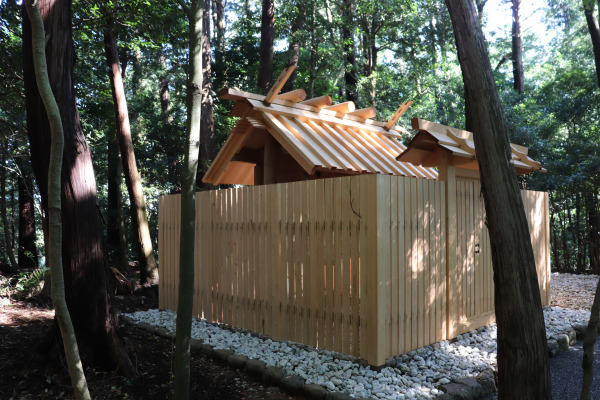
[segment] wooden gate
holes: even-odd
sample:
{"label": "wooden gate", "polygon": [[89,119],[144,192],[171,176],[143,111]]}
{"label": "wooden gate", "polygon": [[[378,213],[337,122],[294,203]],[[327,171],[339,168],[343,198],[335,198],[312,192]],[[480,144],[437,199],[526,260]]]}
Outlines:
{"label": "wooden gate", "polygon": [[[485,325],[495,322],[493,273],[489,235],[485,223],[485,207],[479,179],[464,177],[456,177],[456,197],[457,259],[455,275],[449,270],[449,276],[456,276],[456,285],[449,284],[449,289],[455,292],[449,296],[456,299],[457,305],[456,335],[461,334]],[[548,219],[540,216],[548,215],[547,193],[523,190],[521,192],[531,237],[539,280],[542,304],[549,304],[548,276],[549,252],[546,241],[549,233]]]}

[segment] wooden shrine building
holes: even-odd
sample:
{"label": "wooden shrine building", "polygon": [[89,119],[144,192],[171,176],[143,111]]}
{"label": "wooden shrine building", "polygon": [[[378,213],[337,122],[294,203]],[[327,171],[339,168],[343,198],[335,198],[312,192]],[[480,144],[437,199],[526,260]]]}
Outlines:
{"label": "wooden shrine building", "polygon": [[[278,94],[291,71],[285,70],[266,97],[229,88],[221,91],[220,97],[235,102],[230,114],[240,118],[203,179],[205,183],[237,185],[235,188],[197,192],[195,316],[270,335],[277,340],[287,339],[364,358],[376,366],[385,363],[385,359],[494,322],[494,295],[491,254],[472,133],[420,119],[411,119],[416,134],[406,147],[400,141],[409,132],[395,124],[412,103],[404,103],[387,123],[376,121],[374,108],[356,110],[352,102],[333,104],[329,95],[306,100],[304,90]],[[176,309],[177,301],[180,210],[178,195],[161,196],[159,211],[160,308]],[[547,192],[521,191],[531,235],[543,304],[550,305],[549,283],[550,275],[548,201]],[[518,175],[543,170],[541,164],[529,158],[527,148],[511,144],[513,164]]]}

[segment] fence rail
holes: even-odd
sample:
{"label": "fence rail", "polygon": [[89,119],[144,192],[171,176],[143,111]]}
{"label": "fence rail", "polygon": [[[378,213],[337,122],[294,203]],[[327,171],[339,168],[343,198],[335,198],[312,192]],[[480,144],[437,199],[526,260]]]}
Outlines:
{"label": "fence rail", "polygon": [[[448,318],[447,305],[449,290],[461,290],[461,312],[469,319],[489,314],[493,307],[491,265],[481,272],[481,261],[473,262],[463,257],[461,282],[450,282],[447,275],[446,196],[445,182],[386,175],[366,175],[202,192],[197,193],[196,244],[194,295],[194,312],[196,316],[269,335],[275,339],[285,339],[365,358],[372,364],[383,364],[385,358],[448,338]],[[177,295],[180,216],[179,195],[161,196],[159,208],[159,260],[162,274],[160,284],[160,308],[177,309]],[[533,240],[543,296],[547,305],[548,258],[547,253],[547,194],[527,191],[524,197]],[[469,187],[466,204],[456,197],[463,210],[476,209],[457,223],[460,235],[474,230],[480,237],[488,237],[481,223],[482,202],[474,196],[475,188]],[[458,253],[471,251],[477,243],[482,256],[489,258],[489,246],[484,240],[472,239],[467,242],[459,241]]]}

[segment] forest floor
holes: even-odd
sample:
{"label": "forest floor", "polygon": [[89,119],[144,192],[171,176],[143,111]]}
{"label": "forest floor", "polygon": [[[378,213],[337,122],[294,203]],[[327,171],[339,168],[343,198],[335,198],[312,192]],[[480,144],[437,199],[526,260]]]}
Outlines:
{"label": "forest floor", "polygon": [[[55,351],[53,357],[41,353],[39,349],[52,330],[54,314],[48,300],[42,302],[38,296],[26,301],[16,301],[7,297],[0,297],[0,400],[59,399],[74,398],[64,358]],[[110,371],[86,368],[86,374],[93,399],[167,399],[171,397],[172,379],[173,344],[171,340],[144,331],[122,322],[119,327],[125,345],[137,370],[137,376],[129,380]],[[241,372],[229,368],[193,350],[191,368],[192,399],[225,400],[235,399],[260,400],[301,400],[302,396],[290,396],[275,388],[266,387]],[[589,309],[598,278],[594,276],[554,275],[551,283],[552,305],[578,309]],[[115,297],[115,305],[119,313],[125,313],[156,308],[158,303],[152,298],[130,294]]]}
{"label": "forest floor", "polygon": [[[64,357],[42,355],[39,346],[47,337],[53,326],[54,312],[45,304],[15,301],[6,297],[0,297],[0,400],[59,399],[74,398]],[[172,379],[173,343],[169,340],[133,327],[126,323],[120,323],[120,329],[125,345],[137,370],[137,376],[129,380],[110,371],[86,368],[86,375],[92,399],[167,399],[171,397]],[[238,399],[256,400],[263,399],[278,400],[303,398],[298,396],[290,396],[275,388],[266,387],[241,372],[233,370],[193,351],[191,366],[192,398],[221,400]],[[116,306],[119,312],[131,312],[157,307],[156,302],[142,296],[126,295],[116,297]]]}

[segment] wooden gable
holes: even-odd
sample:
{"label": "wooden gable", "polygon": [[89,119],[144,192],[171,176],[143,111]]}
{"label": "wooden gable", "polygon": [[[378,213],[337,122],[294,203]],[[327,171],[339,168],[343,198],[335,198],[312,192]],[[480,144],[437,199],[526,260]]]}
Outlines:
{"label": "wooden gable", "polygon": [[[445,155],[449,156],[450,164],[462,169],[479,170],[479,166],[476,156],[472,132],[466,131],[416,118],[411,119],[413,129],[417,130],[417,133],[408,145],[406,150],[397,157],[397,161],[406,162],[425,167],[438,167],[448,159]],[[528,148],[511,143],[512,160],[517,174],[526,174],[536,171],[545,172],[540,163],[528,157]]]}

